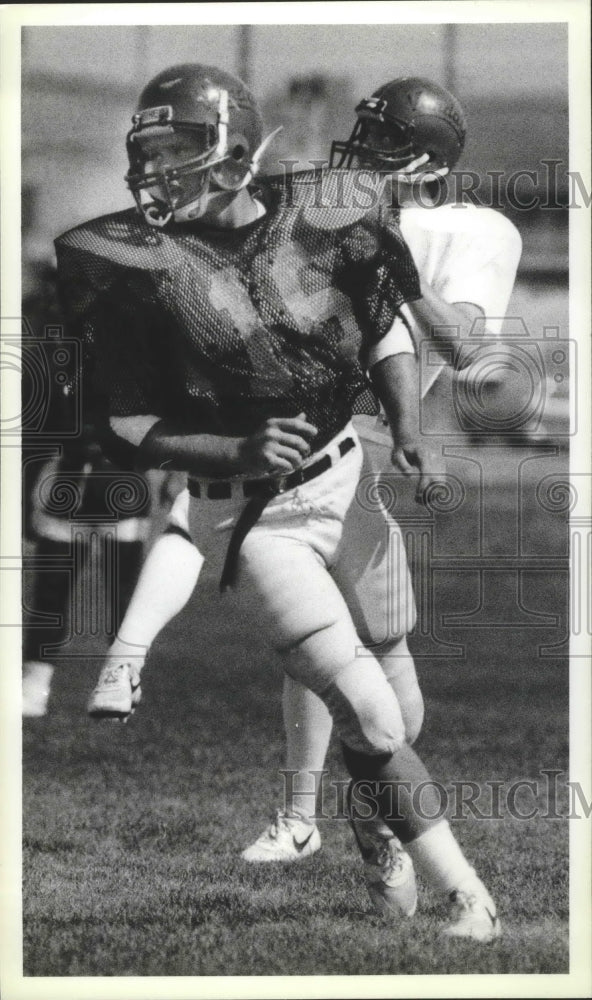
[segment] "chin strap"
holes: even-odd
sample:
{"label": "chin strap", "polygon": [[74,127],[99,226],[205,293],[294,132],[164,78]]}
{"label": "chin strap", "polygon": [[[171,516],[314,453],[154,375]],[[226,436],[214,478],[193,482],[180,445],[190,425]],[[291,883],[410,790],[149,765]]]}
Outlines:
{"label": "chin strap", "polygon": [[173,218],[173,212],[169,211],[163,215],[156,204],[153,204],[143,209],[143,214],[148,224],[155,227],[162,228],[167,225],[169,221]]}
{"label": "chin strap", "polygon": [[147,223],[153,227],[164,228],[173,217],[173,211],[169,209],[167,210],[156,201],[151,198],[146,191],[140,190],[136,197],[136,201],[138,208],[144,217]]}

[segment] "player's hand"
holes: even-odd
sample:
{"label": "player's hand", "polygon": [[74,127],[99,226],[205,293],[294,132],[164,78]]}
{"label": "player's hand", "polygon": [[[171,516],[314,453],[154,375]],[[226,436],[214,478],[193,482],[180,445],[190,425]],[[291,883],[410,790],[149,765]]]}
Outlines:
{"label": "player's hand", "polygon": [[271,418],[265,421],[255,433],[244,439],[239,447],[239,462],[242,472],[249,475],[260,476],[288,474],[301,466],[304,460],[311,454],[312,442],[317,434],[317,428],[306,420],[306,414],[302,413],[293,418]]}
{"label": "player's hand", "polygon": [[394,466],[407,476],[419,474],[415,497],[416,502],[424,504],[428,501],[430,493],[442,480],[445,470],[445,465],[442,456],[433,448],[421,441],[411,441],[407,442],[400,442],[393,448],[391,459]]}
{"label": "player's hand", "polygon": [[420,183],[428,183],[445,176],[449,173],[449,167],[442,167],[435,170],[423,170],[421,169],[430,159],[429,153],[425,153],[420,156],[404,167],[395,174],[397,181],[403,184],[411,186]]}
{"label": "player's hand", "polygon": [[158,494],[159,502],[161,506],[168,509],[172,506],[178,495],[187,485],[187,477],[186,473],[178,471],[166,472],[162,477]]}

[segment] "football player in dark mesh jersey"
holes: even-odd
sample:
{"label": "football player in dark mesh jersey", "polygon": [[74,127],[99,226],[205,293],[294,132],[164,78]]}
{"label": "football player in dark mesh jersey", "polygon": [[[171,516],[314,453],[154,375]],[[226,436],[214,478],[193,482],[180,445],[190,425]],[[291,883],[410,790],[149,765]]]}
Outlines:
{"label": "football player in dark mesh jersey", "polygon": [[[171,520],[180,537],[188,533],[217,572],[230,610],[267,638],[284,662],[286,671],[320,697],[331,713],[352,782],[351,810],[355,819],[357,782],[363,782],[374,812],[384,820],[389,837],[365,839],[355,824],[370,896],[380,913],[412,916],[417,900],[413,864],[455,907],[459,898],[478,899],[488,918],[478,924],[456,908],[445,934],[489,940],[500,932],[495,906],[444,822],[425,818],[439,813],[439,802],[424,766],[406,740],[404,710],[379,664],[367,648],[360,659],[362,622],[355,621],[343,595],[353,588],[353,567],[338,566],[345,518],[356,493],[363,455],[351,419],[355,404],[368,388],[367,369],[406,463],[420,470],[420,491],[429,486],[428,459],[418,441],[418,389],[415,357],[407,351],[372,360],[384,336],[405,327],[401,307],[419,296],[417,272],[396,224],[383,222],[380,200],[360,210],[348,190],[350,171],[254,181],[265,142],[256,102],[241,81],[211,66],[180,65],[159,74],[143,91],[128,139],[129,183],[137,208],[79,225],[56,241],[61,287],[71,331],[84,345],[83,381],[105,447],[146,467],[173,468],[188,472],[188,486],[174,505]],[[102,678],[105,688],[123,674],[132,700],[139,686],[132,662],[126,660]],[[306,851],[315,829],[303,819],[301,830],[293,835],[296,849]],[[421,813],[414,806],[414,792],[425,782]],[[338,199],[328,206],[324,196],[338,190]]]}

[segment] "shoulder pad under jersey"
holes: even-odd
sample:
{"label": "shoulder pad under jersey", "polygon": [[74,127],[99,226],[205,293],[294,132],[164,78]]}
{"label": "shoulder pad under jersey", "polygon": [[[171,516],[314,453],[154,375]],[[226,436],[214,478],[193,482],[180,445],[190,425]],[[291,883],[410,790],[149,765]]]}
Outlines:
{"label": "shoulder pad under jersey", "polygon": [[265,179],[272,189],[281,190],[284,204],[301,212],[303,222],[311,227],[326,230],[338,230],[355,224],[365,218],[380,217],[384,189],[386,178],[377,173],[347,169],[316,169],[273,176]]}
{"label": "shoulder pad under jersey", "polygon": [[55,240],[56,250],[68,248],[87,256],[104,259],[122,267],[150,270],[169,267],[175,263],[176,258],[181,258],[181,252],[176,242],[166,232],[149,226],[134,208],[89,220],[88,221],[64,233]]}

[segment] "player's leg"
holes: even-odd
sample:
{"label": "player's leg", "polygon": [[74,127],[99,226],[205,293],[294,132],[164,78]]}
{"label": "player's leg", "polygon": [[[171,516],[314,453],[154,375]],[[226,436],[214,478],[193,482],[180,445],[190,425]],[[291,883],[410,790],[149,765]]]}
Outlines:
{"label": "player's leg", "polygon": [[[369,780],[377,782],[378,790],[378,812],[411,857],[416,868],[428,884],[440,894],[449,911],[449,921],[442,929],[444,935],[471,938],[485,943],[499,936],[501,930],[494,901],[464,854],[446,819],[435,819],[428,822],[418,822],[418,818],[439,814],[441,805],[428,774],[418,782],[418,763],[424,768],[413,748],[406,745],[388,756],[369,757],[343,742],[344,760],[353,779],[354,790],[361,783],[364,791]],[[352,816],[357,834],[366,821],[363,815],[356,817],[355,807]],[[420,786],[422,790],[422,809],[419,817],[413,799],[418,799]],[[390,908],[386,897],[383,913]],[[379,883],[379,895],[385,896]]]}
{"label": "player's leg", "polygon": [[[88,703],[88,711],[91,716],[98,718],[125,718],[134,711],[141,698],[140,678],[134,658],[124,658],[124,662],[111,655],[113,644]],[[144,555],[144,542],[137,540],[122,540],[118,538],[115,571],[112,576],[107,599],[110,603],[109,609],[111,620],[114,624],[116,637],[112,643],[117,643],[117,639],[141,571]]]}
{"label": "player's leg", "polygon": [[[341,543],[332,572],[351,613],[356,629],[366,648],[374,654],[396,696],[404,723],[406,743],[412,745],[420,732],[424,714],[423,701],[414,663],[407,644],[407,633],[413,628],[416,618],[415,604],[402,535],[398,525],[388,514],[382,503],[384,492],[379,487],[365,452],[365,460],[356,495],[348,511]],[[379,909],[383,891],[387,909],[389,900],[389,856],[398,856],[408,867],[412,867],[411,859],[399,843],[390,843],[395,834],[379,813],[369,818],[357,816],[354,809],[350,814],[350,821],[364,860],[365,873],[374,903]]]}
{"label": "player's leg", "polygon": [[[386,780],[397,781],[397,774],[415,773],[419,759],[411,746],[421,730],[424,708],[414,663],[407,645],[407,633],[413,628],[416,618],[415,604],[402,535],[398,525],[383,507],[380,492],[374,488],[375,478],[366,465],[367,476],[362,476],[354,501],[350,507],[334,574],[347,603],[360,636],[379,661],[385,676],[396,695],[404,722],[407,745],[399,748],[385,766]],[[386,826],[398,838],[425,879],[452,904],[453,919],[445,932],[488,940],[500,933],[494,904],[472,867],[465,858],[446,820],[435,820],[426,826],[415,822],[413,805],[409,803],[402,822],[386,820],[381,816],[369,821],[352,813],[352,825],[360,846],[380,857]],[[368,762],[363,759],[359,768],[356,759],[356,751],[345,745],[344,754],[354,778],[368,772]],[[430,815],[438,815],[438,804],[435,800],[426,807]],[[373,902],[380,904],[380,882]],[[382,765],[378,763],[376,780],[381,781]]]}
{"label": "player's leg", "polygon": [[[59,647],[67,638],[72,606],[72,590],[76,585],[76,581],[64,567],[72,565],[73,545],[76,549],[74,566],[81,565],[84,556],[85,544],[82,540],[58,541],[43,537],[37,545],[37,554],[47,565],[37,571],[32,599],[33,610],[53,618],[55,623],[37,627],[25,623],[23,639],[23,714],[27,716],[42,715],[46,713],[54,667],[49,656],[42,651],[48,646]],[[115,623],[121,620],[137,578],[143,555],[143,546],[141,541],[126,541],[117,544],[116,575],[108,598],[113,602],[108,614]]]}
{"label": "player's leg", "polygon": [[61,645],[67,639],[72,582],[71,573],[64,570],[64,566],[72,564],[72,543],[41,537],[37,543],[36,556],[39,561],[29,602],[32,611],[52,619],[45,624],[34,626],[24,611],[23,647],[22,714],[26,717],[39,717],[46,715],[54,668],[52,660],[44,651],[45,647]]}
{"label": "player's leg", "polygon": [[286,765],[284,773],[284,788],[283,803],[274,820],[255,841],[242,852],[241,857],[250,863],[281,862],[296,862],[316,852],[321,847],[321,837],[315,820],[315,816],[326,756],[333,725],[330,713],[322,700],[309,689],[285,673],[282,697],[283,718],[286,737]]}
{"label": "player's leg", "polygon": [[400,527],[384,506],[384,501],[389,499],[372,467],[365,449],[362,472],[355,496],[348,510],[341,541],[332,573],[348,607],[358,633],[364,645],[379,661],[396,695],[404,720],[407,743],[414,744],[423,723],[424,707],[414,662],[407,644],[407,637],[416,624],[416,608],[404,541]]}
{"label": "player's leg", "polygon": [[169,527],[155,542],[144,563],[124,617],[101,670],[97,684],[90,697],[88,707],[89,714],[96,718],[126,719],[138,703],[141,696],[140,678],[146,656],[156,636],[185,606],[195,588],[203,562],[203,557],[192,542],[187,531],[188,491],[183,491],[175,501],[169,517]]}
{"label": "player's leg", "polygon": [[[322,698],[330,712],[343,744],[345,763],[357,784],[364,783],[366,793],[393,834],[403,843],[432,886],[449,896],[473,901],[469,922],[456,923],[455,933],[488,940],[498,932],[494,906],[486,890],[456,844],[447,823],[429,818],[438,814],[440,803],[424,766],[414,750],[406,742],[402,715],[395,695],[376,659],[370,655],[360,662],[360,641],[343,599],[331,577],[313,551],[299,541],[275,535],[270,545],[264,534],[258,539],[249,537],[241,558],[240,594],[242,609],[270,636],[275,647],[283,654],[286,670]],[[423,790],[421,813],[413,803],[418,800],[420,785]],[[413,910],[413,898],[407,897],[407,913]],[[400,893],[396,899],[398,908],[405,909]]]}
{"label": "player's leg", "polygon": [[[78,466],[73,462],[71,473],[63,455],[49,458],[38,470],[36,462],[25,462],[23,472],[26,502],[23,511],[25,534],[35,545],[36,568],[30,593],[23,591],[23,634],[22,714],[27,717],[43,717],[47,711],[54,669],[53,655],[45,652],[47,647],[59,647],[67,640],[72,604],[72,592],[76,584],[72,567],[80,565],[84,557],[84,544],[78,535],[73,535],[67,514],[48,509],[43,485],[54,483],[59,486],[59,477],[65,473],[78,478]],[[45,622],[34,624],[34,619],[29,616],[29,611],[45,616]]]}
{"label": "player's leg", "polygon": [[[284,680],[282,698],[283,719],[286,738],[286,759],[284,771],[284,800],[280,811],[289,826],[295,827],[302,819],[313,822],[333,725],[330,713],[320,698],[309,689],[286,674]],[[406,740],[412,744],[419,733],[423,719],[423,702],[412,657],[408,651],[406,637],[402,637],[385,655],[377,657],[396,695],[404,718]],[[275,827],[271,823],[257,840],[242,852],[243,859],[252,862],[301,860],[302,854],[296,851],[286,851],[276,835]],[[388,833],[377,817],[374,831],[378,837],[377,854],[383,854],[383,842]],[[315,850],[321,846],[320,833],[315,835],[313,845]]]}
{"label": "player's leg", "polygon": [[110,651],[112,657],[126,657],[137,660],[140,668],[155,638],[171,619],[183,609],[195,587],[203,561],[201,554],[187,535],[167,529],[154,544],[143,565],[124,617]]}
{"label": "player's leg", "polygon": [[[392,740],[404,740],[403,725],[395,698],[374,658],[363,664],[358,663],[356,653],[360,645],[343,600],[319,556],[299,539],[274,535],[268,538],[253,531],[243,546],[241,557],[241,591],[239,609],[242,618],[256,623],[258,629],[269,634],[273,645],[283,655],[286,669],[290,676],[289,691],[296,695],[288,708],[296,727],[302,714],[310,727],[317,719],[328,739],[331,729],[331,716],[352,701],[357,705],[360,719],[374,711],[371,704],[366,705],[365,674],[377,672],[380,678],[379,687],[384,712],[383,727],[392,727]],[[315,793],[319,775],[310,774],[316,749],[306,737],[296,748],[294,759],[304,783],[271,825],[242,857],[252,861],[293,861],[314,852],[320,845],[318,830],[314,824]],[[341,668],[340,683],[342,687],[334,705],[328,706],[324,691]],[[308,655],[310,659],[310,673],[303,669]],[[326,744],[319,751],[323,762]],[[375,694],[370,684],[370,701]]]}
{"label": "player's leg", "polygon": [[118,538],[116,588],[112,602],[112,612],[116,635],[119,631],[139,577],[144,559],[144,542],[138,539],[130,540],[122,540]]}
{"label": "player's leg", "polygon": [[[343,534],[332,572],[351,613],[356,628],[365,645],[371,647],[396,695],[404,719],[406,740],[412,744],[417,737],[423,721],[423,701],[414,664],[407,645],[406,632],[414,626],[415,607],[401,531],[377,500],[378,492],[373,486],[375,479],[365,455],[359,487],[345,519]],[[283,814],[293,823],[292,816],[310,817],[314,811],[315,790],[324,767],[332,726],[331,717],[320,699],[311,691],[286,676],[283,695],[283,711],[286,736],[286,778]],[[241,856],[249,862],[300,860],[301,855],[294,851],[288,859],[272,825]],[[377,856],[384,856],[384,840],[391,835],[377,817],[372,834]],[[367,841],[371,831],[366,823],[365,832]],[[320,845],[320,837],[315,837],[315,844]]]}
{"label": "player's leg", "polygon": [[[284,771],[284,797],[280,813],[288,827],[297,828],[302,819],[313,822],[333,726],[331,715],[322,700],[313,692],[286,674],[284,680],[282,699],[283,717],[286,736],[286,761]],[[419,732],[423,718],[423,702],[417,681],[413,660],[407,649],[406,639],[404,636],[392,649],[393,655],[377,657],[396,695],[404,717],[406,740],[412,744]],[[257,840],[242,852],[242,858],[248,862],[297,861],[302,859],[302,853],[289,849],[278,839],[274,824],[270,824]],[[366,846],[368,850],[374,845],[377,857],[385,857],[384,840],[393,836],[378,816],[372,825],[372,835],[369,842],[370,824],[366,824]],[[320,832],[315,834],[312,846],[316,851],[321,845]]]}
{"label": "player's leg", "polygon": [[391,686],[395,692],[401,708],[405,724],[406,739],[409,744],[413,745],[420,733],[424,718],[424,703],[413,658],[409,650],[406,634],[398,639],[394,639],[392,644],[374,651]]}
{"label": "player's leg", "polygon": [[[326,702],[342,740],[344,760],[356,788],[376,803],[375,818],[367,819],[367,810],[357,813],[355,804],[349,815],[366,864],[364,870],[368,891],[375,907],[383,914],[410,915],[414,909],[413,872],[407,859],[408,854],[419,872],[450,908],[451,919],[444,929],[445,934],[490,941],[501,933],[495,904],[458,844],[447,821],[440,817],[440,801],[426,769],[416,752],[404,739],[404,723],[400,713],[397,740],[393,744],[393,720],[399,707],[395,699],[389,702],[387,692],[394,694],[376,660],[360,666],[359,661],[354,667],[356,677],[352,689],[347,668],[341,668],[334,682],[324,693],[316,689]],[[291,671],[301,655],[326,664],[339,648],[340,625],[310,637],[292,652]],[[361,718],[367,722],[369,710],[373,719],[370,730],[358,725]],[[314,679],[306,669],[299,677],[311,686]],[[363,694],[356,689],[363,675]],[[378,794],[367,794],[374,783]],[[352,708],[357,718],[352,729]],[[321,650],[328,641],[332,650]]]}
{"label": "player's leg", "polygon": [[286,757],[285,806],[288,810],[295,810],[312,819],[315,815],[324,764],[332,731],[331,717],[323,701],[309,689],[285,674],[282,696],[282,709],[286,740]]}

